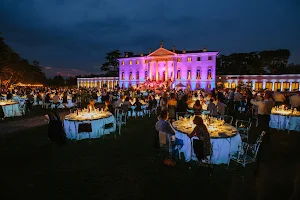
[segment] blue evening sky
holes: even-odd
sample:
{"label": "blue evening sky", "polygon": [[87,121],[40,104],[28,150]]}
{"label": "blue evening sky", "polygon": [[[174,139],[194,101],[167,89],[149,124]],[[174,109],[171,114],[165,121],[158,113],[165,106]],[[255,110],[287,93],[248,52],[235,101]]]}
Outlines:
{"label": "blue evening sky", "polygon": [[164,39],[165,47],[171,49],[173,44],[179,49],[202,49],[205,44],[208,50],[216,50],[223,54],[287,48],[291,51],[290,62],[300,63],[300,0],[215,0],[211,1],[197,0],[154,0],[150,1],[132,0],[1,0],[0,4],[0,31],[8,44],[23,57],[29,59],[29,61],[38,60],[42,66],[46,66],[46,72],[49,77],[59,73],[66,75],[74,75],[88,73],[99,73],[106,53],[117,48],[122,52],[131,51],[138,54],[148,52],[150,47],[154,50],[159,47],[160,41]]}

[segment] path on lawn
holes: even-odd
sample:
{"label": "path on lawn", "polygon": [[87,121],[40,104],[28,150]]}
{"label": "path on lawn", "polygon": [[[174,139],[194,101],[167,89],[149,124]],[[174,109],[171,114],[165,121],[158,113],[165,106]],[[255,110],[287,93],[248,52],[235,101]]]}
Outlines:
{"label": "path on lawn", "polygon": [[[48,122],[44,114],[39,116],[35,116],[28,118],[17,120],[8,121],[4,121],[0,122],[0,136],[13,133],[22,131],[27,129],[44,125],[46,125]],[[60,115],[63,118],[69,112],[65,111],[63,112],[61,112]]]}

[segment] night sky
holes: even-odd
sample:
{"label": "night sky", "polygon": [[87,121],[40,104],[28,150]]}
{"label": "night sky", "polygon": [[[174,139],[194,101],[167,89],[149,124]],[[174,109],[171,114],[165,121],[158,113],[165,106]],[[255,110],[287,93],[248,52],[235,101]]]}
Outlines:
{"label": "night sky", "polygon": [[150,47],[154,50],[159,47],[160,41],[164,40],[165,47],[171,49],[173,44],[179,49],[202,49],[205,44],[208,50],[216,50],[223,54],[284,48],[288,48],[291,52],[290,62],[300,63],[300,0],[215,0],[211,1],[197,0],[162,0],[158,1],[124,0],[0,0],[0,31],[8,44],[23,57],[29,59],[29,61],[38,60],[42,66],[46,66],[46,73],[48,77],[60,73],[65,76],[89,73],[99,73],[106,53],[111,50],[118,49],[122,52],[129,51],[136,53],[147,53]]}

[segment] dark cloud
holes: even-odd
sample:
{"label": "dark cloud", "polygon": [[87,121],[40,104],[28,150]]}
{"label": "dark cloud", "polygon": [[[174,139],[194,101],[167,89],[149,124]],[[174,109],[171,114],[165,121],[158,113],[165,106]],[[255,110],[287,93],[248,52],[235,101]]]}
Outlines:
{"label": "dark cloud", "polygon": [[111,50],[118,49],[122,52],[131,51],[138,54],[148,52],[150,47],[154,50],[159,47],[160,41],[164,39],[166,48],[171,48],[174,44],[177,48],[200,49],[205,45],[212,50],[218,50],[222,53],[245,52],[250,51],[281,48],[290,48],[292,55],[290,61],[300,63],[300,43],[299,39],[300,31],[300,15],[298,11],[300,7],[299,2],[295,0],[285,1],[275,0],[271,2],[267,0],[256,2],[245,2],[237,0],[221,1],[223,0],[207,1],[188,1],[174,0],[170,2],[166,2],[131,0],[124,1],[118,0],[114,1],[106,0],[26,0],[1,0],[0,5],[0,23],[1,31],[7,42],[11,46],[24,57],[30,60],[39,60],[42,65],[51,66],[51,70],[46,73],[53,75],[55,70],[66,74],[71,73],[73,69],[83,70],[78,73],[98,72],[106,53]]}

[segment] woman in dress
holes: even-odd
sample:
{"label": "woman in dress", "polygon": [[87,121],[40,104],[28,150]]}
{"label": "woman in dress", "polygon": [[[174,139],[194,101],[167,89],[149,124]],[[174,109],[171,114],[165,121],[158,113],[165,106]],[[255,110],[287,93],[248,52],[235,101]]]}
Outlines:
{"label": "woman in dress", "polygon": [[205,124],[203,123],[203,119],[199,116],[195,116],[194,120],[193,121],[196,126],[193,131],[189,136],[190,138],[194,137],[198,137],[199,139],[200,140],[194,139],[193,141],[193,145],[194,151],[198,160],[200,164],[200,166],[204,166],[203,162],[201,161],[204,159],[208,156],[210,155],[211,148],[210,137],[208,130]]}

